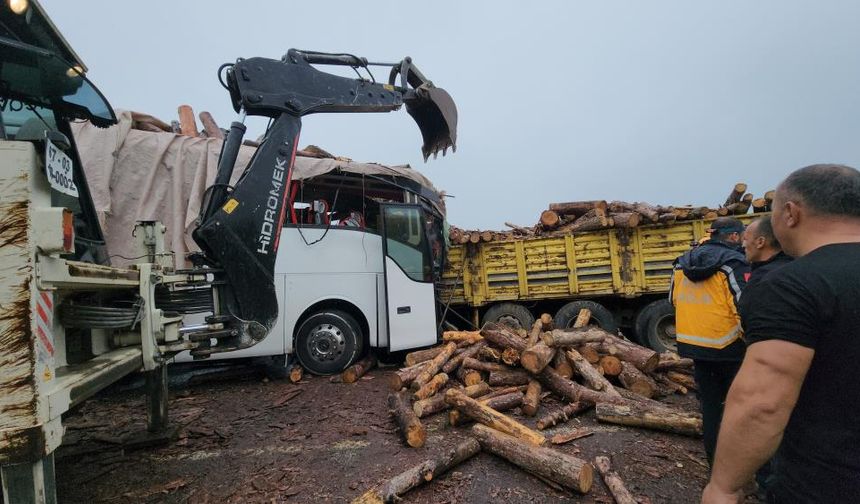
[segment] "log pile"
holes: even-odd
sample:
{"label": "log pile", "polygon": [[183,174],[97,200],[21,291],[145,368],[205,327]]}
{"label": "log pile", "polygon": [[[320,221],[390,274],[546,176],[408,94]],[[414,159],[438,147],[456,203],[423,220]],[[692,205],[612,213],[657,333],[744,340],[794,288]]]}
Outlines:
{"label": "log pile", "polygon": [[747,183],[736,183],[724,202],[715,206],[680,205],[676,206],[653,205],[645,202],[634,202],[595,200],[552,203],[540,215],[538,221],[534,226],[526,227],[505,223],[510,231],[466,230],[451,226],[449,237],[452,244],[460,244],[515,240],[524,238],[561,236],[574,233],[610,229],[629,229],[644,225],[671,224],[676,222],[703,219],[712,220],[722,216],[734,216],[771,211],[774,191],[767,191],[761,198],[747,192]]}
{"label": "log pile", "polygon": [[[549,315],[539,318],[529,332],[514,330],[499,324],[487,324],[479,331],[445,333],[441,346],[407,354],[405,367],[391,374],[389,408],[406,443],[414,447],[424,446],[426,431],[423,424],[438,414],[447,414],[448,428],[469,427],[470,439],[476,439],[482,451],[504,458],[553,486],[587,493],[591,487],[594,471],[592,464],[562,451],[559,445],[591,434],[577,430],[548,438],[541,432],[593,409],[598,421],[696,436],[701,435],[701,416],[671,407],[658,399],[673,394],[687,394],[692,376],[692,363],[672,353],[661,354],[587,324],[591,314],[584,309],[571,329],[554,329]],[[421,471],[433,472],[432,467],[452,468],[450,461],[461,461],[473,455],[474,444],[430,459],[418,468],[412,468],[364,495],[388,502],[419,483]],[[615,492],[624,493],[620,477],[602,465],[600,473]],[[503,359],[504,354],[518,355],[520,359]]]}

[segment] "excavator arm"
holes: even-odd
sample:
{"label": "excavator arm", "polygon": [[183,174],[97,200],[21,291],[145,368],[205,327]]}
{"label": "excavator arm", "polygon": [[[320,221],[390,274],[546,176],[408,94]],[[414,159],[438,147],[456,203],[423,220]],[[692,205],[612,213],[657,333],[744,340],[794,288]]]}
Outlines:
{"label": "excavator arm", "polygon": [[[203,346],[191,352],[197,357],[249,347],[263,339],[274,325],[278,312],[274,283],[274,266],[286,212],[287,200],[303,116],[314,113],[389,112],[405,106],[422,133],[424,159],[456,147],[457,111],[452,99],[443,89],[437,88],[413,66],[410,57],[394,64],[369,63],[366,59],[346,54],[329,54],[291,49],[281,60],[262,58],[241,59],[226,67],[226,86],[241,120],[232,123],[220,157],[215,182],[208,188],[193,237],[203,252],[195,262],[209,267],[214,275],[213,289],[217,313],[208,321],[220,328],[208,338],[218,343]],[[246,128],[243,123],[245,115],[267,116],[273,120],[257,151],[235,186],[229,184]],[[384,84],[360,78],[355,79],[322,72],[311,65],[336,65],[367,69],[371,65],[391,66],[389,82]]]}

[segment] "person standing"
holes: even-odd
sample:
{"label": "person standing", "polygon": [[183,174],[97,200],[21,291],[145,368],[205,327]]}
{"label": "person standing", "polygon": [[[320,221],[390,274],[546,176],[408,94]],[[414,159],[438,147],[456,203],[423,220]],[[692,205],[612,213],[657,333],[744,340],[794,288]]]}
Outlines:
{"label": "person standing", "polygon": [[742,502],[742,487],[751,479],[755,470],[776,453],[775,475],[766,495],[769,503],[843,503],[860,501],[860,390],[860,324],[860,171],[843,165],[812,165],[793,172],[777,187],[772,220],[775,236],[794,261],[762,279],[751,297],[745,335],[748,346],[744,362],[729,392],[711,478],[702,495],[703,504]]}
{"label": "person standing", "polygon": [[[771,217],[760,217],[748,225],[744,233],[742,243],[746,258],[752,269],[744,291],[749,290],[769,273],[780,268],[793,260],[782,249],[774,234]],[[741,296],[741,317],[743,321],[743,309],[745,296]]]}
{"label": "person standing", "polygon": [[704,446],[708,460],[712,464],[726,395],[743,358],[745,349],[737,306],[750,267],[739,249],[744,228],[742,223],[735,218],[723,217],[715,220],[710,229],[710,239],[676,259],[669,292],[669,299],[675,307],[676,339],[680,356],[694,359],[694,375],[703,418]]}

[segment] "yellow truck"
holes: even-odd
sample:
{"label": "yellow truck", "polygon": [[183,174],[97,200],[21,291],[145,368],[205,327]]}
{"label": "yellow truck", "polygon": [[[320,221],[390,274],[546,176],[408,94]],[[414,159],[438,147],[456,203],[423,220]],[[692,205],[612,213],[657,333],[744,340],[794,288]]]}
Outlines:
{"label": "yellow truck", "polygon": [[[640,342],[660,351],[674,348],[674,310],[667,298],[674,259],[705,237],[711,221],[701,219],[665,224],[645,225],[630,229],[617,228],[551,237],[528,238],[450,246],[445,268],[437,286],[440,303],[470,319],[474,325],[489,322],[503,322],[528,329],[541,313],[552,313],[556,326],[566,327],[573,323],[581,308],[590,308],[593,323],[613,332],[620,327],[630,329]],[[766,213],[738,216],[745,224]]]}

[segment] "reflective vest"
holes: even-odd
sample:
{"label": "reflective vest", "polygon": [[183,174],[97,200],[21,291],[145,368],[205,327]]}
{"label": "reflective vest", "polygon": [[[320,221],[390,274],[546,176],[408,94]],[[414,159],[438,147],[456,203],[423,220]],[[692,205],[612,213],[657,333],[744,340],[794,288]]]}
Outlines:
{"label": "reflective vest", "polygon": [[687,278],[679,266],[673,272],[672,284],[670,288],[671,298],[676,314],[676,337],[678,343],[713,349],[723,349],[741,338],[743,333],[736,304],[740,295],[740,289],[731,266],[723,265],[717,272],[702,281],[694,282]]}

